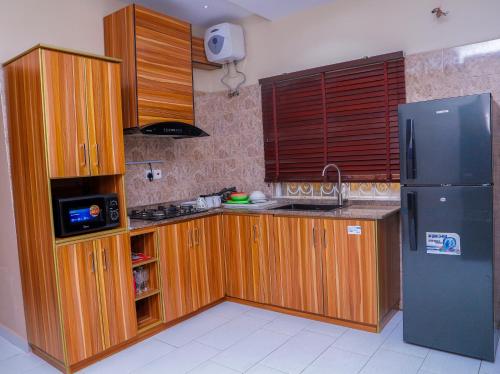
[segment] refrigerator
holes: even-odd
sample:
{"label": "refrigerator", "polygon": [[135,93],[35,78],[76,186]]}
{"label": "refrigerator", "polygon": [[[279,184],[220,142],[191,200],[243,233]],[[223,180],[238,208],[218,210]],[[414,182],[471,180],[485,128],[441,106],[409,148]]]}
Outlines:
{"label": "refrigerator", "polygon": [[491,93],[399,105],[398,112],[400,151],[403,278],[403,337],[405,342],[494,362],[498,338],[494,308],[494,249],[493,200],[492,112],[493,108]]}

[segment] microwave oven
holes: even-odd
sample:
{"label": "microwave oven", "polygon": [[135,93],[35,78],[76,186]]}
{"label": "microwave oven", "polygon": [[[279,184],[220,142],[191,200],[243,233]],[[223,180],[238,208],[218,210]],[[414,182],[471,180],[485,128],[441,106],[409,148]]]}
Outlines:
{"label": "microwave oven", "polygon": [[53,198],[54,229],[57,237],[64,237],[114,228],[120,225],[119,203],[117,194],[113,193],[109,194],[100,194],[75,197]]}

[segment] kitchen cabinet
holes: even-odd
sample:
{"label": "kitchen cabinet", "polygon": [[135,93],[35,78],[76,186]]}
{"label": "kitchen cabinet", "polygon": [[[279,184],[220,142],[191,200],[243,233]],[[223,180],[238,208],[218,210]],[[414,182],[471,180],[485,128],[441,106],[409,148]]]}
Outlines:
{"label": "kitchen cabinet", "polygon": [[224,297],[222,254],[220,239],[220,216],[216,215],[188,221],[176,224],[167,225],[160,228],[161,252],[161,264],[165,298],[164,305],[166,313],[166,321],[168,322],[193,312]]}
{"label": "kitchen cabinet", "polygon": [[204,39],[199,37],[192,36],[191,42],[192,46],[192,58],[193,68],[196,68],[204,70],[214,70],[223,68],[221,64],[211,62],[207,59],[205,50]]}
{"label": "kitchen cabinet", "polygon": [[191,43],[191,28],[190,24],[134,4],[104,17],[105,48],[106,54],[123,60],[121,70],[124,128],[132,128],[158,122],[179,122],[189,124],[194,124]]}
{"label": "kitchen cabinet", "polygon": [[330,220],[326,219],[321,221],[324,238],[323,267],[324,276],[325,315],[335,318],[373,325],[377,324],[377,265],[376,242],[376,221],[346,220]]}
{"label": "kitchen cabinet", "polygon": [[323,297],[322,256],[322,240],[321,236],[322,222],[318,219],[308,218],[286,217],[274,217],[275,247],[276,285],[274,288],[273,303],[283,307],[316,314],[323,314],[324,310]]}
{"label": "kitchen cabinet", "polygon": [[270,303],[271,296],[270,251],[270,246],[272,242],[272,215],[246,215],[224,214],[223,219],[224,245],[225,249],[226,289],[227,296],[263,303]]}
{"label": "kitchen cabinet", "polygon": [[67,344],[68,363],[73,364],[93,356],[107,348],[117,345],[135,336],[137,327],[136,325],[132,275],[130,271],[131,267],[129,240],[127,234],[120,234],[99,239],[58,246],[56,251],[58,276],[60,284],[61,304],[64,336]]}
{"label": "kitchen cabinet", "polygon": [[42,76],[43,104],[47,137],[47,152],[49,167],[49,177],[56,178],[121,174],[124,173],[124,158],[120,93],[119,63],[97,59],[57,50],[42,49]]}

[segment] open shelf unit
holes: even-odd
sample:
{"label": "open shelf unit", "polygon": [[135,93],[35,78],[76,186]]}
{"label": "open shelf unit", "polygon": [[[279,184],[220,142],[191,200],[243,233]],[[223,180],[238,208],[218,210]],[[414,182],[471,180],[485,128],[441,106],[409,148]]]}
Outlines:
{"label": "open shelf unit", "polygon": [[149,329],[163,322],[163,307],[160,276],[157,230],[153,228],[138,231],[130,233],[131,247],[132,253],[140,253],[144,255],[144,259],[132,263],[132,267],[131,271],[135,274],[139,271],[144,270],[149,273],[148,288],[140,293],[136,291],[135,298],[135,303],[137,323],[139,332]]}

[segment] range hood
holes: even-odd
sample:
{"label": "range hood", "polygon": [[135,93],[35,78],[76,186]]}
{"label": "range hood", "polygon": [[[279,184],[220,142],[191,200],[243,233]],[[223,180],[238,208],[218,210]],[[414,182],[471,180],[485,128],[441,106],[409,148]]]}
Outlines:
{"label": "range hood", "polygon": [[188,124],[181,122],[162,122],[158,123],[154,123],[149,125],[142,126],[140,129],[140,132],[147,135],[152,135],[156,136],[169,137],[175,139],[192,138],[208,136],[210,135],[208,134],[198,127]]}

